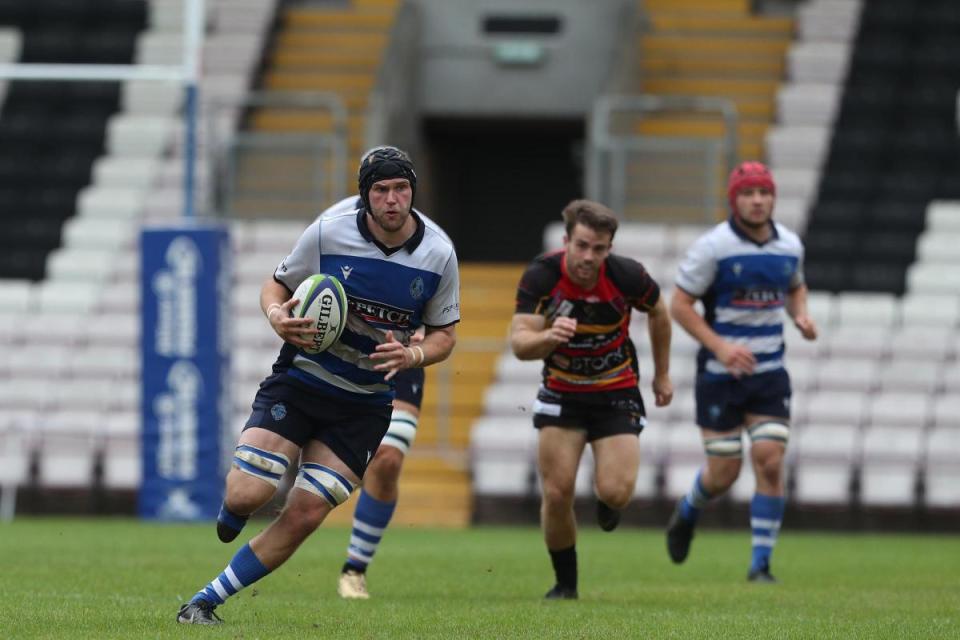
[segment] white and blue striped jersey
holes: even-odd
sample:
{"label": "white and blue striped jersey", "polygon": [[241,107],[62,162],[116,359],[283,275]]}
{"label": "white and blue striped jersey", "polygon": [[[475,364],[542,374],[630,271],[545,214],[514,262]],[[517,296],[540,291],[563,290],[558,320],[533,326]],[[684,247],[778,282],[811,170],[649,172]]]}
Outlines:
{"label": "white and blue striped jersey", "polygon": [[339,202],[322,213],[303,233],[292,251],[275,270],[274,278],[292,291],[311,274],[324,273],[337,276],[347,294],[349,310],[346,328],[338,342],[321,354],[308,354],[286,343],[274,368],[275,373],[288,375],[323,393],[356,401],[391,402],[393,394],[392,384],[384,380],[384,372],[374,371],[369,355],[390,330],[399,341],[406,342],[420,325],[440,328],[459,322],[459,276],[455,250],[448,236],[431,220],[414,211],[417,228],[412,237],[399,247],[386,248],[370,232],[356,196]]}
{"label": "white and blue striped jersey", "polygon": [[[731,219],[718,225],[699,238],[690,248],[679,266],[675,285],[703,302],[706,321],[717,334],[728,341],[749,346],[757,361],[754,375],[784,368],[783,318],[787,293],[803,284],[803,244],[797,235],[779,223],[772,222],[772,236],[763,244],[755,242],[739,229]],[[698,355],[698,372],[711,378],[733,378],[714,354],[702,346]]]}

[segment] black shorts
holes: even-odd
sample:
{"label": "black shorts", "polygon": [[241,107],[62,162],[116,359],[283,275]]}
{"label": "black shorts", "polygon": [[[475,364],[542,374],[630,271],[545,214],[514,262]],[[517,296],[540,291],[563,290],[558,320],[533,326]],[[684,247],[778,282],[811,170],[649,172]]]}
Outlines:
{"label": "black shorts", "polygon": [[420,368],[400,370],[394,378],[396,395],[395,399],[414,405],[419,410],[422,403],[424,389],[425,373],[424,369]]}
{"label": "black shorts", "polygon": [[571,392],[561,392],[553,391],[541,386],[534,407],[533,421],[535,428],[539,429],[545,426],[555,426],[585,430],[589,442],[612,435],[625,434],[639,435],[646,423],[644,403],[639,389],[635,388],[611,391]]}
{"label": "black shorts", "polygon": [[370,459],[377,449],[389,426],[392,408],[389,404],[353,402],[312,392],[276,379],[267,379],[261,386],[254,399],[251,415],[244,428],[259,427],[278,434],[302,448],[311,440],[317,440],[327,445],[358,477],[362,478]]}
{"label": "black shorts", "polygon": [[780,369],[771,372],[748,376],[738,379],[709,379],[702,374],[697,377],[695,393],[696,401],[697,424],[702,428],[718,431],[730,431],[743,425],[746,413],[771,416],[789,421],[790,415],[791,383],[786,370]]}

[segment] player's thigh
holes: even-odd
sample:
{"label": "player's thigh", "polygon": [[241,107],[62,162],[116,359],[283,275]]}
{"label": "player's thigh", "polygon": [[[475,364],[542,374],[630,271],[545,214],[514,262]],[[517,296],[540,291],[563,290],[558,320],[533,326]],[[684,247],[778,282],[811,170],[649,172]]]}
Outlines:
{"label": "player's thigh", "polygon": [[771,473],[775,468],[782,467],[789,435],[789,427],[784,421],[784,416],[753,414],[748,414],[746,420],[746,429],[751,441],[751,447],[750,456],[755,472],[759,474],[764,472]]}
{"label": "player's thigh", "polygon": [[720,431],[701,428],[701,437],[706,457],[706,464],[711,477],[720,484],[730,484],[738,477],[742,466],[743,452],[743,427],[736,427],[732,429]]}
{"label": "player's thigh", "polygon": [[250,498],[270,496],[275,492],[283,475],[291,464],[295,464],[299,458],[300,446],[282,436],[267,429],[259,427],[248,427],[241,433],[234,455],[234,460],[226,479],[228,495],[236,497],[240,494]]}
{"label": "player's thigh", "polygon": [[635,484],[640,461],[640,449],[638,436],[631,434],[617,434],[592,441],[591,445],[593,450],[595,463],[595,479],[598,489],[602,491],[606,488],[616,490],[628,487],[632,489]]}
{"label": "player's thigh", "polygon": [[322,507],[322,511],[328,511],[345,502],[360,483],[360,478],[346,461],[342,460],[326,443],[316,440],[312,440],[304,446],[301,455],[301,464],[291,494],[297,494],[288,497],[288,505],[295,505],[315,507]]}
{"label": "player's thigh", "polygon": [[558,491],[562,493],[572,493],[581,457],[587,441],[585,431],[568,427],[544,426],[539,429],[538,448],[538,467],[544,489]]}

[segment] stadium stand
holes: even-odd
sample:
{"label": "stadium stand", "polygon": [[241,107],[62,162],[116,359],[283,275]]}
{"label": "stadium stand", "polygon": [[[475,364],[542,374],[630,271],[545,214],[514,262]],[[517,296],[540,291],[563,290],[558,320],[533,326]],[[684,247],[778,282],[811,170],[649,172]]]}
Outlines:
{"label": "stadium stand", "polygon": [[[960,362],[960,276],[957,269],[960,214],[956,176],[956,41],[957,21],[953,2],[916,4],[884,0],[861,28],[861,1],[811,0],[800,5],[795,22],[748,17],[746,1],[711,2],[715,15],[697,19],[690,3],[647,2],[654,31],[639,49],[651,90],[742,94],[741,155],[766,156],[779,182],[777,218],[807,234],[812,313],[821,326],[821,340],[807,344],[788,328],[788,364],[794,385],[795,422],[789,456],[791,506],[956,509],[960,502]],[[0,161],[0,209],[18,233],[2,233],[0,259],[0,431],[0,517],[12,512],[17,486],[134,489],[139,479],[139,269],[135,238],[141,222],[175,219],[181,208],[182,151],[179,92],[154,83],[45,89],[14,82],[7,87],[0,136],[10,150],[34,143],[38,129],[55,142],[76,143],[75,151],[44,151],[65,159],[46,172]],[[467,522],[472,499],[536,497],[535,434],[528,419],[540,365],[517,361],[502,350],[521,266],[464,265],[462,342],[451,365],[428,371],[427,396],[417,446],[430,453],[441,441],[469,449],[469,471],[437,454],[410,458],[401,489],[418,497],[401,503],[397,522],[443,523]],[[349,108],[350,156],[362,148],[362,110],[396,2],[365,0],[321,15],[299,8],[281,16],[285,31],[270,52],[267,86],[311,89],[338,90]],[[166,0],[139,3],[90,0],[88,6],[125,7],[115,21],[131,31],[107,35],[110,19],[94,30],[104,41],[20,21],[10,2],[0,7],[0,60],[41,60],[79,52],[90,61],[176,62],[180,53],[180,3]],[[234,425],[239,429],[255,388],[279,345],[255,307],[259,283],[296,240],[304,222],[234,220],[230,233],[237,256],[235,296]],[[669,409],[649,408],[650,424],[641,440],[644,461],[636,488],[640,500],[666,501],[686,490],[703,454],[692,420],[693,340],[677,329],[671,366],[678,395]],[[205,52],[205,99],[236,103],[255,82],[276,9],[272,0],[210,0]],[[703,226],[658,224],[623,226],[616,249],[641,259],[669,294],[678,260]],[[715,57],[733,33],[740,39],[778,53],[761,63]],[[714,123],[658,122],[644,134],[717,136]],[[250,125],[264,132],[305,125],[287,112],[254,111]],[[216,125],[228,133],[243,124],[243,111],[220,110]],[[38,117],[56,113],[66,99],[77,114],[46,129]],[[886,73],[897,73],[907,88],[892,95],[872,81]],[[634,319],[642,369],[650,362],[644,322]],[[577,485],[578,496],[588,497],[591,460],[586,459]],[[544,248],[559,247],[562,230],[553,225],[544,231]],[[748,476],[733,488],[734,502],[748,498]],[[212,178],[201,171],[200,188],[206,198]],[[705,79],[726,69],[733,75],[721,83]],[[916,27],[933,35],[912,45]],[[322,131],[330,122],[319,118],[305,124]],[[49,107],[27,107],[30,97],[41,98]],[[887,122],[889,136],[866,127]],[[859,162],[874,153],[885,162]]]}

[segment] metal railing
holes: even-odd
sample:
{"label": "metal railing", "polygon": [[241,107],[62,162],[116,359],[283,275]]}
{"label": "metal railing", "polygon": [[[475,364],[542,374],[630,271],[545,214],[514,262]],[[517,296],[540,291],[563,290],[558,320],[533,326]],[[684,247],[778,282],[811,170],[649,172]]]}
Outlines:
{"label": "metal railing", "polygon": [[[254,92],[243,97],[241,102],[215,102],[207,111],[209,136],[208,157],[210,175],[213,179],[213,208],[218,214],[229,217],[311,217],[319,209],[346,196],[348,153],[347,111],[340,97],[334,93],[308,92]],[[325,117],[331,122],[326,132],[315,126],[279,131],[245,131],[219,136],[218,120],[228,111],[255,112],[260,109],[275,109],[302,116],[309,122]]]}
{"label": "metal railing", "polygon": [[[607,95],[599,98],[594,104],[588,128],[587,197],[603,202],[628,219],[675,222],[707,222],[715,220],[723,172],[736,164],[738,152],[737,111],[733,102],[724,98],[645,95]],[[722,122],[723,135],[719,138],[644,135],[639,132],[643,122],[679,113],[699,115]]]}
{"label": "metal railing", "polygon": [[417,104],[420,62],[418,58],[421,26],[420,8],[414,3],[405,2],[398,9],[387,46],[383,53],[373,89],[369,99],[364,136],[366,148],[384,144],[392,144],[403,148],[415,157],[419,146],[418,133],[418,121],[419,111]]}

